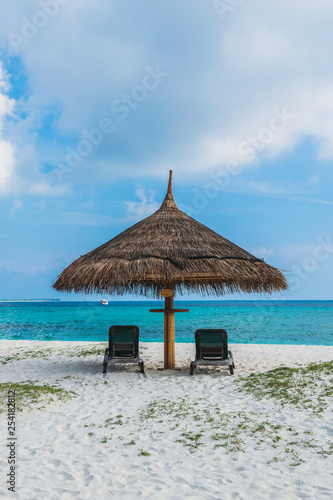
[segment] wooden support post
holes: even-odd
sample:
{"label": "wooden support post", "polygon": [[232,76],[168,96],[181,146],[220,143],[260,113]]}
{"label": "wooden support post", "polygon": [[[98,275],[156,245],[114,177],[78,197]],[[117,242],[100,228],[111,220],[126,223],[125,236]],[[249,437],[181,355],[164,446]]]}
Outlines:
{"label": "wooden support post", "polygon": [[174,312],[168,312],[174,309],[174,300],[173,295],[169,297],[165,297],[165,308],[166,312],[164,314],[164,369],[170,369],[175,368],[175,321]]}
{"label": "wooden support post", "polygon": [[166,283],[167,288],[160,292],[161,296],[165,298],[165,309],[151,309],[148,311],[155,313],[164,313],[164,369],[171,369],[175,368],[175,313],[182,312],[189,312],[189,309],[174,309],[173,283]]}

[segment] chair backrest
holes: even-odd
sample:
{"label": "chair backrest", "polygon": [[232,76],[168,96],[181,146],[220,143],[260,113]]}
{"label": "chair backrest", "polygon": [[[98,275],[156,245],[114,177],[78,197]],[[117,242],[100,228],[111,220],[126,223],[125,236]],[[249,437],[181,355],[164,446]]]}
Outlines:
{"label": "chair backrest", "polygon": [[134,358],[138,357],[139,353],[139,328],[134,325],[114,325],[109,328],[109,357],[123,357]]}
{"label": "chair backrest", "polygon": [[200,329],[195,332],[196,354],[196,359],[217,359],[221,360],[228,359],[228,345],[227,332],[222,329]]}

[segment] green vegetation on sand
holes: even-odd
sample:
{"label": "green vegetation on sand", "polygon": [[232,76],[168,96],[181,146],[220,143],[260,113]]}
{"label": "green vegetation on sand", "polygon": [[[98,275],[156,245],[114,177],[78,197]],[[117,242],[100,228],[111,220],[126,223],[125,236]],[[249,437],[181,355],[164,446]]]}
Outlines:
{"label": "green vegetation on sand", "polygon": [[15,391],[16,407],[19,412],[25,409],[31,410],[36,409],[41,409],[45,408],[45,405],[58,401],[65,402],[77,396],[75,392],[66,390],[56,385],[46,385],[48,384],[40,385],[30,380],[23,383],[15,383],[9,382],[0,384],[0,391],[1,395],[0,404],[0,412],[4,412],[7,407],[7,397],[8,391]]}
{"label": "green vegetation on sand", "polygon": [[279,401],[282,406],[291,405],[299,409],[311,411],[314,415],[321,416],[332,400],[333,394],[333,361],[328,362],[312,363],[306,366],[297,368],[282,367],[263,373],[250,374],[250,376],[238,379],[240,391],[244,391],[252,394],[259,399],[268,398],[273,398]]}

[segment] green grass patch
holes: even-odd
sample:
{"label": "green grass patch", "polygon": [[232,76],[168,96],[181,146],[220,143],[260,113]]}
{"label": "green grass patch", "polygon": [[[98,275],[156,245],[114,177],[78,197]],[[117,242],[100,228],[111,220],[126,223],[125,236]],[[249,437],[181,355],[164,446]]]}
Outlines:
{"label": "green grass patch", "polygon": [[98,345],[70,347],[69,348],[61,347],[51,347],[53,348],[46,347],[42,349],[35,349],[17,348],[17,350],[12,352],[8,355],[4,356],[0,356],[0,364],[4,365],[10,363],[27,359],[35,358],[44,359],[44,360],[49,359],[51,355],[62,356],[66,356],[72,358],[88,357],[93,355],[97,356],[101,356],[104,354],[107,343]]}
{"label": "green grass patch", "polygon": [[52,348],[46,348],[42,350],[36,349],[33,350],[21,348],[16,351],[11,353],[10,355],[0,357],[0,364],[4,365],[12,362],[19,361],[29,358],[34,358],[47,359],[52,353]]}
{"label": "green grass patch", "polygon": [[105,444],[110,440],[112,439],[112,435],[108,437],[106,436],[102,437],[101,442],[101,443]]}
{"label": "green grass patch", "polygon": [[325,458],[333,454],[333,443],[328,441],[324,448],[319,446],[311,431],[307,430],[301,433],[294,428],[272,420],[268,416],[256,411],[223,412],[223,405],[213,404],[203,398],[194,401],[186,396],[172,400],[158,398],[152,401],[140,412],[139,417],[143,428],[155,436],[159,435],[159,431],[169,429],[173,440],[187,448],[192,453],[204,446],[212,448],[223,448],[227,454],[233,454],[232,458],[236,461],[238,453],[245,453],[248,444],[252,450],[273,449],[275,454],[269,462],[286,461],[291,466],[296,467],[305,461],[301,456],[304,450],[321,455]]}
{"label": "green grass patch", "polygon": [[333,361],[328,362],[312,363],[308,366],[296,368],[282,367],[263,373],[252,374],[249,376],[238,379],[239,386],[239,390],[252,394],[259,399],[268,398],[272,398],[280,402],[281,406],[290,405],[302,410],[307,410],[320,417],[327,409],[333,398],[333,388],[332,379],[328,378],[333,374]]}
{"label": "green grass patch", "polygon": [[[182,447],[190,453],[195,453],[204,448],[212,452],[229,454],[231,460],[238,460],[241,454],[247,453],[250,459],[264,450],[267,452],[267,464],[282,462],[287,466],[296,467],[309,460],[312,455],[320,456],[324,459],[333,455],[333,444],[329,439],[324,443],[321,436],[317,436],[316,426],[308,430],[298,430],[294,427],[262,412],[253,410],[243,411],[232,411],[226,412],[222,401],[215,403],[204,397],[193,400],[190,396],[186,395],[180,398],[170,399],[159,397],[146,403],[136,417],[130,419],[123,414],[116,414],[109,417],[99,426],[100,430],[94,436],[103,443],[107,443],[112,439],[112,446],[116,448],[121,445],[132,450],[142,456],[149,456],[149,452],[143,450],[147,447],[147,435],[154,441],[167,440],[178,444],[178,451]],[[107,430],[113,432],[110,436],[102,434],[98,436],[99,432],[103,433]]]}
{"label": "green grass patch", "polygon": [[7,395],[9,390],[15,390],[16,407],[18,411],[39,409],[39,410],[45,408],[45,405],[58,401],[65,402],[77,396],[75,392],[66,390],[58,386],[45,384],[44,385],[40,385],[32,381],[27,381],[23,383],[13,383],[9,382],[0,384],[0,391],[1,395],[0,404],[0,412],[6,411],[7,405]]}
{"label": "green grass patch", "polygon": [[151,456],[151,454],[149,452],[142,450],[140,451],[138,456]]}
{"label": "green grass patch", "polygon": [[124,417],[120,414],[114,417],[110,417],[105,420],[105,424],[102,426],[99,427],[111,427],[111,429],[115,429],[115,426],[120,426],[124,425],[123,418]]}
{"label": "green grass patch", "polygon": [[136,441],[134,440],[129,441],[131,442],[124,443],[124,446],[131,446],[136,444]]}
{"label": "green grass patch", "polygon": [[76,347],[71,350],[67,351],[67,355],[70,357],[87,357],[93,355],[97,356],[101,356],[104,355],[105,349],[107,345],[108,344],[104,344],[100,346],[79,347]]}

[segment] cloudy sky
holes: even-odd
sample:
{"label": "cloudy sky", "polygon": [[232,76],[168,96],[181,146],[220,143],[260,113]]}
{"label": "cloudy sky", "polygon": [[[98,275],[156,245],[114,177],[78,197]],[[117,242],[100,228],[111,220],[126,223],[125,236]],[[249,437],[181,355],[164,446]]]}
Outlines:
{"label": "cloudy sky", "polygon": [[17,0],[0,4],[0,298],[61,297],[49,287],[58,274],[74,259],[108,240],[130,225],[156,210],[164,197],[169,169],[174,170],[174,194],[179,207],[193,217],[257,256],[287,272],[290,290],[281,297],[287,299],[333,299],[333,169],[333,3],[329,0],[271,0],[267,2],[256,0],[170,0],[163,2],[148,0]]}

